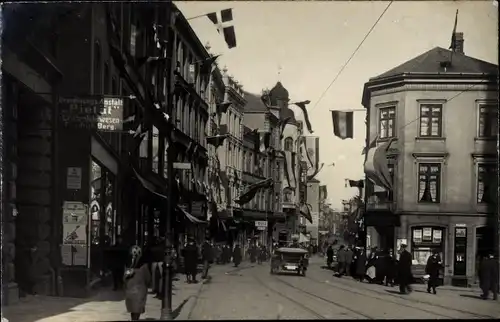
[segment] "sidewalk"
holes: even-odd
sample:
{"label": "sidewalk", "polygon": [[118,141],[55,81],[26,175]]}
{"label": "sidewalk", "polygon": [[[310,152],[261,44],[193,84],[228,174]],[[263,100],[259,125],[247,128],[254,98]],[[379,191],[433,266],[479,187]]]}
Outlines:
{"label": "sidewalk", "polygon": [[[42,296],[33,296],[21,299],[19,303],[15,305],[3,307],[2,315],[11,322],[65,322],[112,321],[129,320],[130,316],[126,311],[123,295],[123,291],[113,291],[108,288],[104,288],[94,296],[86,299]],[[181,320],[185,318],[196,302],[197,295],[201,292],[202,286],[211,280],[204,280],[197,284],[186,284],[184,276],[179,275],[179,281],[174,281],[172,305],[174,318]],[[141,315],[141,320],[159,320],[161,308],[161,299],[154,298],[154,294],[148,294],[145,314]],[[229,265],[213,265],[210,270],[210,276],[214,277],[220,275],[244,269],[251,265],[244,263],[237,269]]]}

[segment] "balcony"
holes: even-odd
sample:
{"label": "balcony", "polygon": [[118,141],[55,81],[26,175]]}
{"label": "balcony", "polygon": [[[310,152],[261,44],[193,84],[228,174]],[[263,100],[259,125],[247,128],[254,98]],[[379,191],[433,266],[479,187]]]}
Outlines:
{"label": "balcony", "polygon": [[395,204],[393,200],[392,202],[392,198],[388,198],[387,195],[383,195],[377,194],[378,195],[373,195],[367,198],[366,209],[368,211],[389,211],[393,212],[395,209]]}

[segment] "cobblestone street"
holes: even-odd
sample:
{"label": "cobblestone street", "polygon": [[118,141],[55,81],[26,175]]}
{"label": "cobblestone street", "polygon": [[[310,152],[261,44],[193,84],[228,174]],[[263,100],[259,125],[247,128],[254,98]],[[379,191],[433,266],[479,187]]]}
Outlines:
{"label": "cobblestone street", "polygon": [[188,314],[189,319],[215,320],[220,319],[437,319],[467,319],[496,318],[500,317],[500,305],[493,300],[485,301],[479,299],[479,294],[476,290],[445,287],[439,291],[437,295],[427,294],[424,285],[414,285],[414,292],[408,295],[399,295],[397,287],[393,288],[358,282],[347,276],[341,279],[332,276],[332,272],[320,268],[319,260],[311,264],[306,277],[287,275],[273,276],[269,274],[269,268],[267,264],[232,274],[216,276],[209,284],[203,286],[193,311]]}
{"label": "cobblestone street", "polygon": [[[314,257],[306,277],[290,275],[269,275],[269,264],[255,265],[243,264],[241,268],[235,269],[230,266],[213,266],[211,270],[211,280],[198,284],[185,284],[183,278],[176,282],[173,307],[176,320],[260,319],[476,319],[500,317],[500,305],[492,300],[484,301],[480,299],[478,290],[447,287],[440,288],[437,295],[427,294],[424,285],[414,285],[414,292],[408,295],[399,295],[396,286],[394,288],[358,282],[349,277],[338,278],[333,276],[332,272],[321,268],[322,260]],[[35,297],[14,306],[6,307],[3,314],[10,321],[20,322],[99,321],[128,320],[122,293],[104,290],[91,299],[80,299],[45,297]],[[157,320],[160,313],[161,301],[150,295],[142,320]]]}

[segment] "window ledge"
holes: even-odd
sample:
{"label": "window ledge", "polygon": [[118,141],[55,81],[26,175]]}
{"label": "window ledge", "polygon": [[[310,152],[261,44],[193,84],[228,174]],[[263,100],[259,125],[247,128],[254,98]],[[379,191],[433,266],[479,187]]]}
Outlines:
{"label": "window ledge", "polygon": [[380,138],[376,141],[379,142],[386,142],[392,140],[394,141],[392,142],[397,142],[398,140],[398,138],[396,137],[383,137],[385,138]]}
{"label": "window ledge", "polygon": [[497,139],[497,137],[475,137],[474,140],[474,141],[478,142],[476,141],[496,141]]}
{"label": "window ledge", "polygon": [[415,141],[446,141],[446,138],[444,137],[415,137]]}

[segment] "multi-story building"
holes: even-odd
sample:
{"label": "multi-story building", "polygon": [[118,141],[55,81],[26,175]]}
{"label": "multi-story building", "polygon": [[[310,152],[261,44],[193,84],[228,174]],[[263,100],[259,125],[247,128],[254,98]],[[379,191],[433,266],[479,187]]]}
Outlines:
{"label": "multi-story building", "polygon": [[307,182],[307,191],[306,195],[307,201],[308,206],[310,206],[310,211],[312,219],[312,223],[307,220],[306,225],[307,232],[310,237],[310,242],[317,242],[318,238],[319,221],[320,205],[320,195],[319,191],[320,181],[316,179],[312,179]]}
{"label": "multi-story building", "polygon": [[[9,166],[4,180],[9,187],[9,193],[2,196],[3,227],[7,227],[4,242],[10,254],[1,265],[6,278],[3,284],[10,300],[15,300],[17,287],[28,293],[80,296],[93,279],[99,280],[104,269],[106,248],[114,244],[119,234],[129,243],[146,244],[165,234],[165,208],[156,195],[167,195],[165,169],[168,120],[163,117],[153,117],[167,112],[177,127],[173,129],[175,160],[192,164],[191,168],[177,173],[182,186],[181,202],[188,205],[183,207],[177,228],[185,230],[193,223],[201,223],[197,217],[205,217],[206,205],[202,183],[207,162],[204,128],[208,119],[208,108],[205,99],[209,79],[200,66],[210,56],[175,5],[154,6],[132,3],[114,4],[109,12],[114,18],[114,30],[107,27],[111,25],[104,4],[81,4],[51,6],[39,5],[4,8],[9,24],[3,35],[2,65],[3,113],[9,137],[3,158]],[[119,76],[124,52],[131,54],[125,59],[140,62],[146,57],[174,58],[163,69],[147,63],[136,69],[128,69],[138,81],[130,84]],[[138,137],[144,137],[143,143],[137,147]],[[139,85],[144,91],[133,89]],[[174,41],[154,41],[170,39]]]}
{"label": "multi-story building", "polygon": [[471,285],[476,281],[478,260],[498,243],[496,235],[498,231],[496,143],[498,130],[498,93],[497,88],[498,66],[465,55],[463,51],[463,34],[458,34],[458,48],[456,52],[437,47],[379,76],[372,78],[365,84],[362,103],[367,110],[367,145],[378,136],[378,146],[394,140],[386,152],[393,188],[390,194],[380,189],[366,189],[367,211],[365,215],[365,221],[372,244],[383,248],[394,248],[406,242],[417,268],[422,270],[433,248],[440,252],[444,262],[444,282],[461,281]]}

